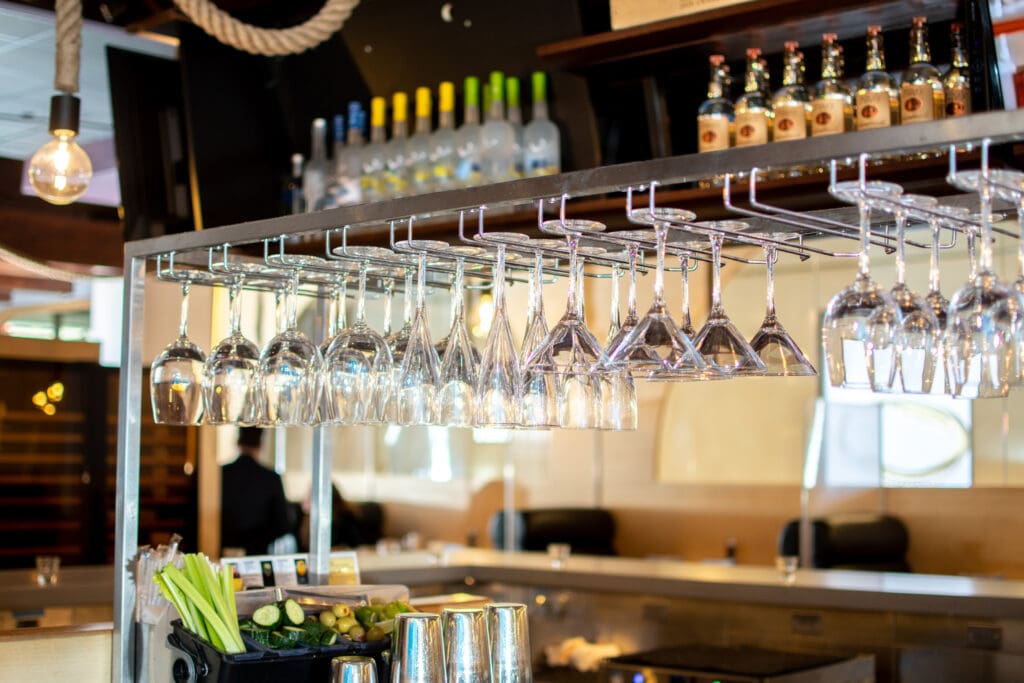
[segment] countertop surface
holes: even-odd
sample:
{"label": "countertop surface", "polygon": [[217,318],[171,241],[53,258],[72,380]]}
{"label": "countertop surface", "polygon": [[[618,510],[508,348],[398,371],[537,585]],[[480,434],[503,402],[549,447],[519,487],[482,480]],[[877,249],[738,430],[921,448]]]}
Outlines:
{"label": "countertop surface", "polygon": [[[852,571],[799,569],[789,584],[774,567],[717,565],[666,560],[571,555],[561,567],[554,567],[545,553],[508,553],[485,550],[453,550],[440,555],[424,552],[378,555],[372,552],[359,552],[363,582],[416,585],[463,583],[469,577],[478,583],[491,581],[556,588],[632,593],[761,604],[782,604],[797,607],[821,607],[991,617],[1018,617],[1024,614],[1024,582],[955,576]],[[113,597],[113,568],[109,566],[62,567],[57,585],[39,587],[34,580],[34,570],[0,570],[0,610],[19,610],[66,605],[109,604]]]}

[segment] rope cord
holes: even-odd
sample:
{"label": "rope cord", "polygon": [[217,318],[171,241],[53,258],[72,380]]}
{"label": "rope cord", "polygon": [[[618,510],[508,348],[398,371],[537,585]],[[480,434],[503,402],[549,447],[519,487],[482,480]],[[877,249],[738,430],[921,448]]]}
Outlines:
{"label": "rope cord", "polygon": [[64,93],[73,94],[79,91],[79,73],[81,50],[82,9],[81,0],[55,0],[55,38],[56,42],[55,89]]}
{"label": "rope cord", "polygon": [[320,44],[340,29],[360,0],[327,0],[321,9],[312,17],[302,24],[284,29],[268,29],[251,26],[236,19],[213,4],[212,0],[174,0],[179,9],[195,24],[222,43],[254,55],[277,56],[301,53]]}
{"label": "rope cord", "polygon": [[92,277],[90,275],[57,268],[21,255],[5,247],[0,244],[0,261],[5,262],[13,266],[36,275],[52,280],[72,283],[82,278]]}

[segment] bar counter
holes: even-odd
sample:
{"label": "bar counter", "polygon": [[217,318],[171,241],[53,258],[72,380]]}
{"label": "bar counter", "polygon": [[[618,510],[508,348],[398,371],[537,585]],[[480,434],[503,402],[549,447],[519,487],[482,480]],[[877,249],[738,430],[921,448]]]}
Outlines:
{"label": "bar counter", "polygon": [[[642,593],[662,596],[754,604],[999,618],[1017,618],[1024,613],[1024,582],[954,576],[804,569],[797,570],[794,582],[787,585],[774,567],[746,565],[733,566],[664,560],[572,555],[562,568],[554,568],[545,553],[512,553],[468,549],[451,551],[442,556],[421,552],[381,555],[360,552],[359,557],[363,583],[405,584],[411,588],[428,585],[496,582],[508,584],[619,593]],[[34,570],[7,570],[0,572],[0,610],[20,610],[47,607],[110,603],[113,597],[113,567],[64,567],[57,585],[41,587],[33,581]]]}

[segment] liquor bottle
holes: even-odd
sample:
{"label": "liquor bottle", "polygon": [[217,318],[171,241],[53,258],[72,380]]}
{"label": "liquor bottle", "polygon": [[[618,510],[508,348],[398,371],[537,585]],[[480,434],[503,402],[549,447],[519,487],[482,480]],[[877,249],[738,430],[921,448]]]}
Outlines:
{"label": "liquor bottle", "polygon": [[515,165],[514,152],[514,130],[505,118],[504,101],[504,76],[502,72],[494,71],[490,75],[490,104],[484,124],[481,128],[481,173],[485,182],[499,182],[513,178]]}
{"label": "liquor bottle", "polygon": [[287,187],[287,206],[286,210],[292,214],[299,214],[305,212],[305,199],[303,191],[303,174],[304,158],[302,154],[296,153],[291,156],[291,179]]}
{"label": "liquor bottle", "polygon": [[384,174],[385,194],[390,197],[398,197],[407,193],[410,179],[410,170],[408,164],[408,98],[406,93],[400,91],[394,93],[392,97],[392,135],[385,147],[385,165]]}
{"label": "liquor bottle", "polygon": [[430,88],[420,87],[415,90],[415,108],[416,114],[415,131],[408,143],[408,163],[410,170],[411,192],[415,194],[429,192],[433,185],[433,176],[430,158],[431,129],[431,113],[432,105]]}
{"label": "liquor bottle", "polygon": [[471,186],[480,183],[481,167],[480,153],[481,133],[479,107],[479,80],[475,77],[470,76],[465,79],[464,86],[464,117],[462,126],[456,131],[456,149],[458,157],[458,163],[456,167],[456,184],[463,186]]}
{"label": "liquor bottle", "polygon": [[364,113],[359,102],[353,101],[348,104],[348,126],[344,134],[344,145],[339,148],[337,138],[335,142],[335,204],[340,205],[347,205],[359,203],[362,199],[361,184],[361,171],[362,165]]}
{"label": "liquor bottle", "polygon": [[311,152],[309,161],[305,166],[303,173],[303,189],[307,211],[317,211],[323,208],[330,170],[327,158],[327,121],[322,118],[315,118],[311,126]]}
{"label": "liquor bottle", "polygon": [[900,120],[899,91],[894,78],[886,70],[882,33],[879,25],[868,26],[866,40],[866,71],[857,82],[855,98],[855,122],[857,131],[886,127],[898,124]]}
{"label": "liquor bottle", "polygon": [[945,103],[945,113],[947,117],[954,117],[966,115],[971,113],[971,90],[969,65],[963,42],[962,25],[958,23],[952,23],[950,27],[951,61],[950,68],[942,75]]}
{"label": "liquor bottle", "polygon": [[838,44],[836,33],[823,34],[821,79],[815,85],[811,102],[811,136],[818,136],[842,133],[852,129],[852,96],[849,88],[843,80],[843,56],[842,47]]}
{"label": "liquor bottle", "polygon": [[556,124],[549,119],[548,103],[546,97],[546,76],[544,72],[536,71],[531,74],[532,96],[532,115],[530,123],[525,127],[523,134],[523,164],[525,176],[532,177],[556,174],[561,171],[560,160],[560,133]]}
{"label": "liquor bottle", "polygon": [[730,147],[734,122],[734,106],[726,96],[731,80],[724,56],[719,53],[709,56],[710,74],[707,98],[698,108],[698,151],[702,152],[726,149]]}
{"label": "liquor bottle", "polygon": [[452,82],[445,81],[439,84],[439,117],[437,130],[431,135],[429,157],[432,169],[434,187],[438,190],[449,189],[454,186],[455,179],[456,145],[455,141],[454,86]]}
{"label": "liquor bottle", "polygon": [[794,41],[786,41],[783,60],[784,64],[783,85],[772,98],[772,107],[774,114],[774,140],[780,141],[807,138],[808,134],[811,107],[808,93],[804,83],[804,74],[805,70],[803,53],[799,51],[799,44]]}
{"label": "liquor bottle", "polygon": [[383,178],[385,167],[385,147],[386,141],[385,120],[386,100],[382,97],[374,97],[371,101],[371,117],[370,142],[364,149],[362,156],[362,167],[361,184],[363,201],[374,201],[385,197],[385,189]]}
{"label": "liquor bottle", "polygon": [[926,18],[922,17],[914,17],[910,34],[910,64],[902,74],[900,93],[901,123],[909,123],[933,120],[943,118],[945,110],[943,83],[938,70],[932,64],[927,32]]}
{"label": "liquor bottle", "polygon": [[522,121],[522,112],[520,100],[520,82],[518,78],[510,77],[506,79],[507,115],[507,121],[512,126],[514,134],[514,178],[523,178],[523,139],[524,129]]}
{"label": "liquor bottle", "polygon": [[325,194],[322,203],[322,208],[332,208],[337,206],[342,190],[339,182],[338,167],[338,160],[344,148],[345,130],[345,116],[337,113],[332,120],[332,150],[330,159],[328,164],[329,172],[327,177]]}
{"label": "liquor bottle", "polygon": [[757,48],[748,48],[744,92],[737,100],[735,106],[736,147],[767,143],[770,138],[773,120],[773,114],[770,101],[765,96],[763,90],[766,74],[761,58],[761,50]]}

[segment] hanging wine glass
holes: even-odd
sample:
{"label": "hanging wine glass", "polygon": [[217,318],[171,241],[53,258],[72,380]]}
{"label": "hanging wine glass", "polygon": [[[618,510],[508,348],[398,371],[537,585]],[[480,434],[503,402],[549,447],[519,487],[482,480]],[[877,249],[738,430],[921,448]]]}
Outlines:
{"label": "hanging wine glass", "polygon": [[[889,210],[895,217],[897,235],[896,244],[896,285],[889,291],[900,312],[900,322],[897,332],[897,379],[890,388],[908,393],[929,393],[937,368],[936,347],[940,345],[939,326],[931,307],[925,299],[909,288],[906,283],[905,231],[911,208],[918,212],[932,210],[937,204],[936,198],[924,195],[902,195],[898,204],[890,205]],[[875,391],[885,391],[887,387],[876,387]]]}
{"label": "hanging wine glass", "polygon": [[980,182],[978,188],[981,211],[980,257],[977,271],[970,280],[955,293],[950,302],[946,334],[946,343],[958,395],[964,396],[964,389],[977,385],[978,397],[1002,397],[1008,395],[1011,384],[1017,383],[1020,374],[1019,343],[1024,310],[1024,301],[1017,290],[1000,282],[992,269],[992,219],[991,204],[993,191],[988,182]]}
{"label": "hanging wine glass", "polygon": [[[527,361],[533,352],[542,345],[549,332],[543,303],[544,257],[541,248],[559,247],[561,243],[556,240],[532,240],[531,245],[539,247],[534,254],[534,266],[529,275],[529,295],[528,320],[520,355],[520,362],[523,369],[523,399],[521,420],[524,427],[558,427],[558,413],[559,379],[558,375],[531,371],[527,365]],[[554,365],[548,349],[544,362]]]}
{"label": "hanging wine glass", "polygon": [[558,219],[543,222],[542,227],[546,232],[565,235],[568,249],[568,293],[565,313],[540,344],[531,353],[525,365],[526,372],[558,376],[558,394],[559,426],[568,429],[591,429],[599,426],[601,389],[599,376],[607,366],[607,358],[598,341],[586,326],[585,320],[580,314],[578,295],[580,289],[578,252],[580,233],[603,231],[605,226],[595,221]]}
{"label": "hanging wine glass", "polygon": [[240,327],[243,275],[234,275],[229,284],[230,334],[212,349],[204,364],[203,379],[203,392],[206,422],[213,425],[232,424],[247,426],[259,424],[262,413],[259,365],[260,351],[256,345],[242,335]]}
{"label": "hanging wine glass", "polygon": [[[778,319],[775,306],[774,289],[774,267],[778,257],[777,243],[765,240],[762,244],[765,253],[767,278],[766,297],[767,301],[765,317],[759,329],[750,342],[750,346],[767,367],[762,374],[769,376],[814,376],[818,373]],[[751,238],[784,241],[799,237],[794,233],[772,233],[768,234],[750,234]]]}
{"label": "hanging wine glass", "polygon": [[182,302],[178,337],[162,350],[153,362],[150,371],[150,391],[154,420],[157,424],[182,425],[200,425],[203,415],[202,382],[205,358],[204,352],[187,337],[190,289],[193,282],[207,282],[213,279],[208,273],[200,271],[189,271],[182,283]]}
{"label": "hanging wine glass", "polygon": [[895,184],[878,181],[865,182],[849,181],[835,184],[829,188],[831,194],[842,201],[858,205],[861,245],[858,274],[853,284],[833,296],[826,308],[823,325],[823,340],[831,385],[837,387],[870,389],[874,387],[892,386],[896,377],[895,339],[900,322],[900,312],[892,297],[870,277],[870,227],[872,206],[884,206],[900,197],[903,189]]}
{"label": "hanging wine glass", "polygon": [[621,328],[619,288],[619,281],[622,275],[621,266],[616,264],[612,266],[610,277],[611,289],[609,317],[609,328],[606,338],[605,349],[609,348],[609,345]]}
{"label": "hanging wine glass", "polygon": [[519,425],[521,420],[521,404],[523,397],[523,377],[509,321],[505,293],[505,277],[506,257],[504,244],[498,244],[494,269],[494,315],[481,359],[477,387],[476,423],[482,426],[511,428]]}
{"label": "hanging wine glass", "polygon": [[[615,333],[610,335],[606,346],[606,350],[609,357],[617,349],[628,334],[635,328],[639,321],[637,306],[636,268],[639,247],[634,241],[627,245],[628,268],[627,273],[628,280],[627,311],[625,319],[620,323]],[[625,231],[616,234],[626,239],[645,239],[653,236],[653,231]]]}
{"label": "hanging wine glass", "polygon": [[701,379],[717,371],[695,347],[693,341],[683,333],[668,312],[664,291],[665,256],[668,222],[673,220],[690,221],[696,216],[691,211],[660,207],[653,209],[640,209],[632,211],[634,220],[653,224],[656,243],[656,265],[653,302],[647,313],[619,344],[609,352],[609,367],[629,367],[637,378],[652,380]]}
{"label": "hanging wine glass", "polygon": [[[721,268],[721,251],[724,237],[719,233],[711,233],[709,237],[713,260],[712,305],[705,323],[693,341],[698,351],[724,373],[730,376],[755,375],[765,374],[767,367],[726,314],[722,303]],[[744,231],[749,225],[739,221],[713,221],[701,223],[701,226],[710,230]]]}
{"label": "hanging wine glass", "polygon": [[[343,328],[330,343],[326,360],[326,390],[330,392],[336,422],[343,424],[377,424],[387,421],[390,403],[392,382],[392,359],[386,341],[366,324],[365,306],[368,265],[365,260],[359,263],[358,295],[356,301],[356,319],[350,327]],[[357,247],[348,247],[348,252],[358,257]]]}
{"label": "hanging wine glass", "polygon": [[397,388],[397,421],[404,425],[428,425],[437,424],[437,396],[440,382],[439,371],[439,360],[430,337],[425,301],[427,265],[425,253],[418,256],[416,297],[416,307],[409,339],[404,352]]}
{"label": "hanging wine glass", "polygon": [[[679,251],[678,256],[680,267],[682,290],[682,304],[681,317],[679,326],[681,331],[692,340],[696,336],[697,331],[692,322],[690,299],[689,281],[691,252],[687,251]],[[706,247],[705,243],[688,242],[679,246],[685,249],[700,250]]]}
{"label": "hanging wine glass", "polygon": [[464,276],[465,262],[463,258],[456,258],[456,270],[451,294],[452,304],[452,321],[440,367],[440,390],[438,394],[438,423],[451,426],[468,427],[475,423],[475,387],[478,376],[477,352],[472,343],[466,322],[465,311]]}
{"label": "hanging wine glass", "polygon": [[[477,270],[481,267],[478,263],[466,264],[465,258],[478,258],[487,252],[484,248],[467,245],[449,245],[439,241],[439,250],[445,253],[446,258],[454,259],[463,258],[464,276],[467,269],[471,271]],[[435,349],[439,358],[443,357],[449,342],[449,335],[447,334],[435,342]],[[450,297],[449,306],[449,333],[455,321],[456,302],[454,297]],[[480,352],[473,344],[471,348],[477,366],[480,359]],[[451,285],[450,293],[454,295],[454,274],[449,274],[449,281]],[[465,315],[465,276],[464,278],[462,307]]]}
{"label": "hanging wine glass", "polygon": [[323,361],[319,350],[297,326],[298,271],[289,275],[284,294],[284,320],[286,324],[266,345],[260,359],[260,373],[266,422],[274,426],[311,424],[315,422]]}

